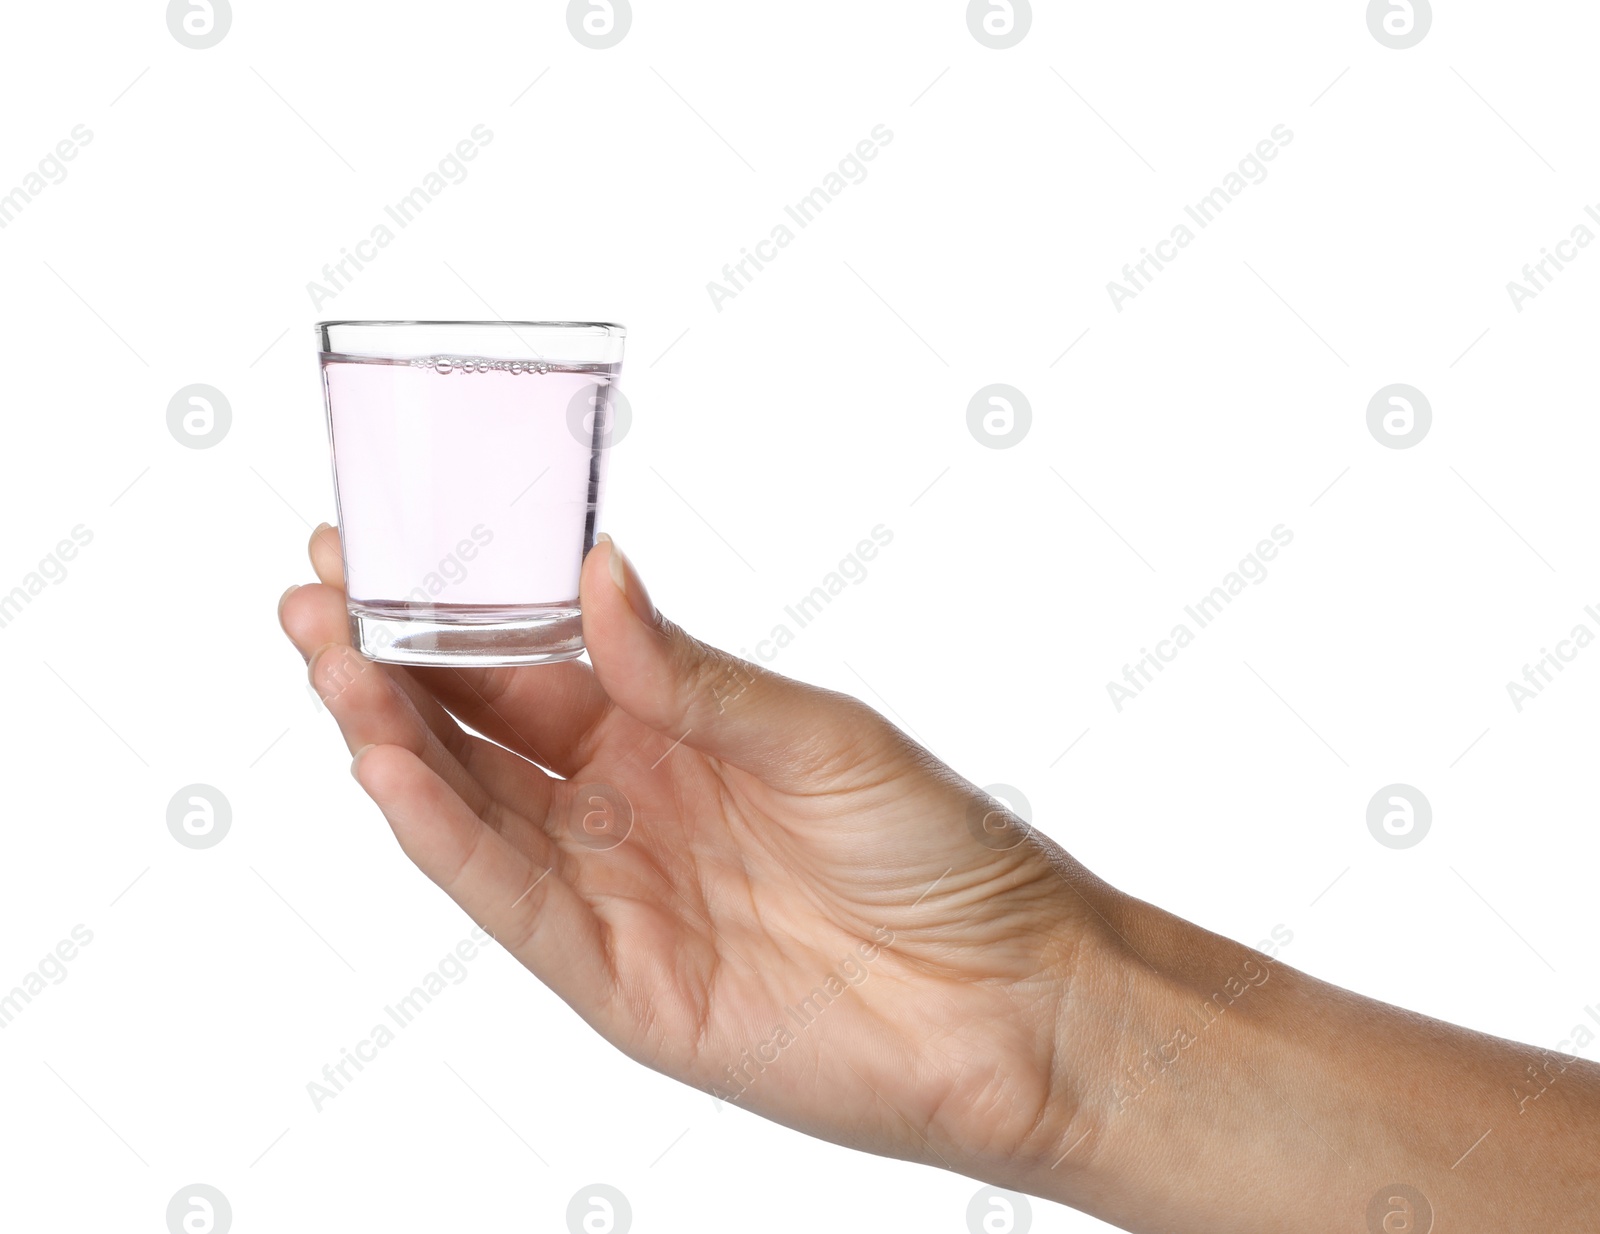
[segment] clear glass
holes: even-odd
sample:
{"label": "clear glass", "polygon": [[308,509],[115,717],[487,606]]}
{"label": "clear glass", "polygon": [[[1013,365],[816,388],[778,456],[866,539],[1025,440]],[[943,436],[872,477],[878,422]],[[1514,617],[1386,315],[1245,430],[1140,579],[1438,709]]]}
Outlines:
{"label": "clear glass", "polygon": [[330,322],[317,325],[353,644],[369,659],[415,665],[525,665],[573,659],[583,651],[578,585],[581,565],[597,534],[625,335],[623,327],[606,323],[528,322]]}

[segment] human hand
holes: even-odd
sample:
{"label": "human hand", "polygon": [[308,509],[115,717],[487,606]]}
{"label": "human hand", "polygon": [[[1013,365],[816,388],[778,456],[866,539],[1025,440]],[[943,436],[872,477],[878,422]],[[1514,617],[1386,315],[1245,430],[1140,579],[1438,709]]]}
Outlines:
{"label": "human hand", "polygon": [[350,648],[337,533],[319,528],[310,549],[320,583],[291,590],[280,603],[281,620],[353,751],[353,771],[417,866],[614,1045],[651,1067],[804,1132],[876,1153],[925,1162],[1071,1204],[1131,1230],[1226,1234],[1390,1228],[1393,1220],[1449,1219],[1452,1230],[1569,1229],[1600,1206],[1600,1066],[1542,1051],[1539,1118],[1526,1120],[1506,1081],[1533,1072],[1531,1049],[1362,999],[1113,890],[856,699],[788,680],[702,644],[657,613],[636,571],[607,539],[587,555],[580,578],[584,633],[594,667],[576,662],[517,669],[402,668],[368,662]]}
{"label": "human hand", "polygon": [[[585,640],[592,660],[524,668],[405,668],[368,662],[350,647],[338,534],[325,526],[312,535],[311,558],[320,582],[285,594],[279,616],[355,756],[353,774],[385,814],[404,852],[468,913],[614,1045],[648,1066],[815,1136],[1021,1186],[1089,1129],[1077,1057],[1063,1055],[1061,1028],[1086,983],[1110,981],[1116,944],[1105,922],[1114,892],[858,700],[786,679],[701,643],[657,613],[638,574],[608,538],[587,555],[580,582]],[[1088,1028],[1071,1035],[1089,1049]]]}

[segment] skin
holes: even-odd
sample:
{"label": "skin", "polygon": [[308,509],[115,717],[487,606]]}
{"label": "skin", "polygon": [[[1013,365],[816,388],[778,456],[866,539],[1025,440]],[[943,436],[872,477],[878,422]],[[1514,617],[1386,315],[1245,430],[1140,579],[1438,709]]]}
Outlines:
{"label": "skin", "polygon": [[1600,1210],[1600,1066],[1446,1025],[1333,987],[1113,889],[856,699],[787,679],[701,643],[657,612],[637,571],[607,536],[586,556],[581,581],[584,638],[592,661],[514,669],[401,668],[367,661],[350,648],[338,534],[324,525],[311,538],[318,583],[289,589],[279,617],[355,757],[351,769],[415,864],[606,1039],[634,1060],[805,1133],[872,1153],[914,1160],[1069,1204],[1129,1230],[1203,1234],[1374,1230],[1381,1234],[1439,1231],[1578,1230]]}

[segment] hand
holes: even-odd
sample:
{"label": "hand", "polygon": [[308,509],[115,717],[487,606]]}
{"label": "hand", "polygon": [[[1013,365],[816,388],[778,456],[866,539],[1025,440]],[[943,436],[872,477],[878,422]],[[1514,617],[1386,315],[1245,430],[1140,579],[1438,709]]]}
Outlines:
{"label": "hand", "polygon": [[372,665],[350,648],[337,535],[319,528],[311,544],[319,584],[293,589],[280,604],[282,622],[355,755],[354,772],[415,864],[604,1036],[638,1061],[783,1123],[864,1150],[926,1162],[1072,1204],[1131,1230],[1207,1234],[1429,1227],[1434,1215],[1459,1231],[1591,1228],[1600,1200],[1600,1066],[1460,1029],[1334,988],[1111,889],[857,700],[781,678],[700,643],[657,613],[636,571],[606,538],[586,557],[581,582],[584,635],[593,663],[476,671]]}
{"label": "hand", "polygon": [[1102,912],[1111,912],[1112,891],[858,700],[786,679],[701,643],[657,613],[637,572],[607,537],[589,553],[580,576],[584,634],[593,667],[578,662],[514,669],[403,668],[366,661],[350,647],[338,536],[325,526],[312,535],[311,558],[320,582],[285,594],[279,616],[355,756],[354,772],[415,864],[611,1043],[648,1066],[808,1133],[869,1150],[1012,1182],[1053,1161],[1089,1128],[1075,1062],[1059,1046],[1071,992],[1113,971]]}

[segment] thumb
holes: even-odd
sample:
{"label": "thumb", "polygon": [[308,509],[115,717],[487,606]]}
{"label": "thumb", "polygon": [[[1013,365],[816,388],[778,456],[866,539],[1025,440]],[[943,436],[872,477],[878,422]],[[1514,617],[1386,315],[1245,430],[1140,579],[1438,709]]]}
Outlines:
{"label": "thumb", "polygon": [[584,638],[600,684],[618,707],[662,735],[664,751],[677,741],[750,772],[778,789],[816,789],[817,774],[855,765],[891,750],[896,732],[868,706],[847,695],[791,680],[698,640],[658,613],[635,566],[604,532],[584,562],[580,588]]}

